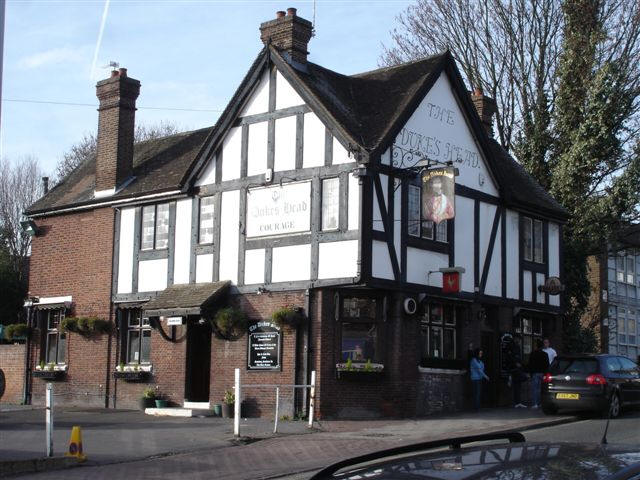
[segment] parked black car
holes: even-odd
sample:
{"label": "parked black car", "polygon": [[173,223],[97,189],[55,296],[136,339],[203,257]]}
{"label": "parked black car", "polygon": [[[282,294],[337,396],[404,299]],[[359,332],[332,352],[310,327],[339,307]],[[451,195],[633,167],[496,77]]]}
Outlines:
{"label": "parked black car", "polygon": [[542,408],[545,414],[553,414],[562,409],[599,411],[604,415],[610,414],[613,418],[617,417],[624,406],[640,405],[640,371],[637,364],[625,357],[607,354],[595,355],[558,356],[551,365],[550,370],[543,378],[542,395]]}
{"label": "parked black car", "polygon": [[[539,480],[636,480],[640,477],[639,447],[614,445],[527,442],[522,434],[513,432],[454,438],[398,447],[341,461],[325,468],[313,475],[309,480],[363,480],[367,479],[384,480],[435,480],[512,480],[516,479]],[[509,443],[498,443],[497,440],[508,440]]]}

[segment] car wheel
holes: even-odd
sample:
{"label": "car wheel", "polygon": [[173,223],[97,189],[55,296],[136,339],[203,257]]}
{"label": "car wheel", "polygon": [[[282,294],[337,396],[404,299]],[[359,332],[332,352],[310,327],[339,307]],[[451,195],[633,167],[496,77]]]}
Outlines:
{"label": "car wheel", "polygon": [[542,408],[542,410],[544,414],[549,415],[554,415],[558,412],[558,408],[556,406],[552,405],[544,405],[543,403]]}
{"label": "car wheel", "polygon": [[620,414],[621,410],[621,404],[619,394],[615,392],[613,392],[610,400],[608,408],[603,413],[605,417],[617,418]]}

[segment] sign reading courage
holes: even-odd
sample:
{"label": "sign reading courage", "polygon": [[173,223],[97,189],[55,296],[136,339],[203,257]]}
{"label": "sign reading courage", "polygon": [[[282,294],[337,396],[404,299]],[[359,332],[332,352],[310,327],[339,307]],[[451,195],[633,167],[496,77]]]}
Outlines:
{"label": "sign reading courage", "polygon": [[254,237],[286,234],[310,231],[310,221],[311,181],[306,181],[274,186],[250,189],[247,193],[247,225],[246,234],[247,238]]}

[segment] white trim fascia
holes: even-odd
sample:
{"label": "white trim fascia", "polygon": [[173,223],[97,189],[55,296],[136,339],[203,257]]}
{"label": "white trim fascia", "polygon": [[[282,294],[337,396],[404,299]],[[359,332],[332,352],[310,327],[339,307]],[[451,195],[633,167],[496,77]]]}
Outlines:
{"label": "white trim fascia", "polygon": [[188,195],[183,193],[179,190],[173,190],[175,191],[164,192],[137,197],[114,200],[74,207],[64,208],[30,215],[29,218],[37,218],[84,210],[92,209],[109,206],[121,206],[130,203],[136,203],[145,200],[174,196],[181,194],[181,197],[187,197]]}
{"label": "white trim fascia", "polygon": [[39,297],[39,302],[33,302],[30,300],[25,301],[24,304],[25,307],[33,306],[50,304],[59,303],[64,303],[70,305],[72,302],[72,297],[70,294],[69,296],[47,297]]}
{"label": "white trim fascia", "polygon": [[94,190],[94,198],[99,199],[97,198],[102,198],[110,196],[112,196],[115,194],[116,190],[115,188],[111,188],[111,189],[102,190],[100,191]]}

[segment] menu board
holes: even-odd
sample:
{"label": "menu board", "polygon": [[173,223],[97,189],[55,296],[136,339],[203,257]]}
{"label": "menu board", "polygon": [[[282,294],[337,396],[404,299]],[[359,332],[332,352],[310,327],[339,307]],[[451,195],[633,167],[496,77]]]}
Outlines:
{"label": "menu board", "polygon": [[282,336],[281,329],[278,325],[271,322],[263,321],[249,325],[248,340],[248,370],[281,370],[281,356]]}

